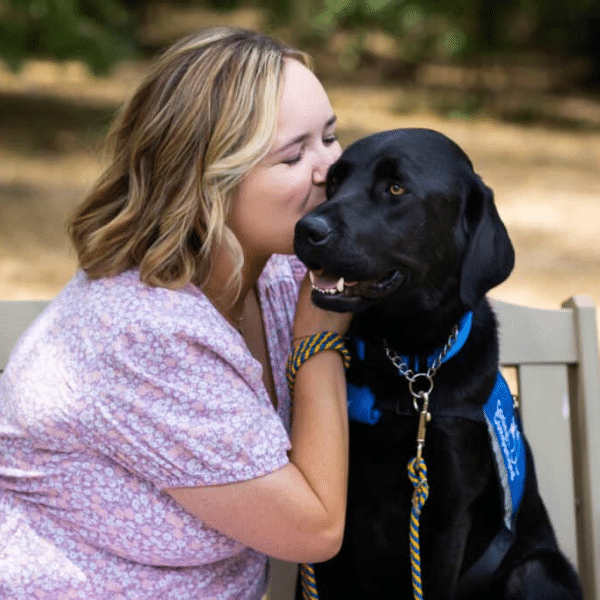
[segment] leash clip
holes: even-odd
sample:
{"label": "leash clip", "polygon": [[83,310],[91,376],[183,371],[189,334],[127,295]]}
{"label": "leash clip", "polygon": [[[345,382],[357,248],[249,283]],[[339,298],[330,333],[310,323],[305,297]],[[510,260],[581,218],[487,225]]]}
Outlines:
{"label": "leash clip", "polygon": [[423,404],[421,409],[416,408],[419,412],[419,420],[417,436],[416,440],[417,444],[417,458],[419,461],[422,457],[423,450],[425,443],[427,425],[431,419],[431,414],[428,410],[429,402],[429,392],[419,392],[419,395],[414,398],[415,408],[417,405],[417,398],[423,399]]}
{"label": "leash clip", "polygon": [[[418,400],[427,397],[427,403],[429,398],[429,395],[432,391],[434,386],[433,375],[428,372],[426,373],[417,373],[412,375],[408,380],[408,384],[409,390],[413,398],[413,405],[416,411],[420,412],[418,405]],[[428,388],[421,390],[417,391],[413,388],[414,384],[419,378],[423,378],[427,380]]]}

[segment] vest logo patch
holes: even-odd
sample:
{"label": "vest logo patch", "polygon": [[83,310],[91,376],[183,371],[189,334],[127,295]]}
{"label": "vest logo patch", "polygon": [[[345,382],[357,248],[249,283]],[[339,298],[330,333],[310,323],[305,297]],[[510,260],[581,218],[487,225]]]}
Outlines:
{"label": "vest logo patch", "polygon": [[522,444],[520,431],[513,412],[509,415],[510,421],[505,414],[502,402],[498,400],[493,420],[497,434],[497,438],[503,453],[506,466],[511,482],[521,474],[519,468],[519,458]]}
{"label": "vest logo patch", "polygon": [[515,409],[513,397],[507,384],[502,375],[498,372],[495,386],[484,408],[492,448],[496,461],[497,473],[503,490],[505,513],[504,521],[507,529],[511,530],[523,496],[526,473],[526,459],[525,442],[521,429],[519,417]]}

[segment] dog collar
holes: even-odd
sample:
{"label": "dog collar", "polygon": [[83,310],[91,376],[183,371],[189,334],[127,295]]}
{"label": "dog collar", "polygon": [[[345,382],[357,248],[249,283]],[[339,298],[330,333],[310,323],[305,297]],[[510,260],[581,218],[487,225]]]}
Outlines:
{"label": "dog collar", "polygon": [[[366,386],[357,386],[348,382],[347,388],[349,419],[371,425],[378,422],[381,416],[381,411],[375,407],[376,398],[370,388]],[[450,347],[440,348],[433,352],[427,359],[427,369],[431,368],[437,360],[441,360],[440,364],[447,362],[459,352],[465,344],[471,330],[473,315],[472,311],[468,311],[461,319],[457,327],[457,331],[451,342]],[[356,358],[360,361],[364,361],[366,356],[366,347],[364,341],[359,338],[351,338]],[[397,357],[401,363],[405,364],[407,369],[411,361],[408,356],[399,355]],[[419,358],[414,356],[414,371],[419,372]]]}
{"label": "dog collar", "polygon": [[[431,355],[427,357],[427,364],[425,368],[429,369],[433,366],[438,357],[442,356],[441,360],[441,364],[445,363],[457,354],[463,347],[470,333],[473,319],[473,314],[470,310],[460,319],[455,337],[450,346],[449,350],[444,353],[444,348],[440,348],[434,351]],[[418,372],[422,369],[419,363],[419,359],[416,355],[413,359],[414,365],[414,371]],[[408,366],[411,362],[411,358],[408,356],[399,355],[399,358]]]}

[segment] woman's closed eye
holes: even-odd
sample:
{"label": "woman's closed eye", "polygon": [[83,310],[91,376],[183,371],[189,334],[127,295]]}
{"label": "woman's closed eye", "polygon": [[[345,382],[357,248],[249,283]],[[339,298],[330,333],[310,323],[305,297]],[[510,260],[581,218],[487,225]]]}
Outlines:
{"label": "woman's closed eye", "polygon": [[283,159],[281,163],[288,165],[292,165],[296,164],[301,160],[304,153],[304,149],[301,149],[298,153],[291,157]]}
{"label": "woman's closed eye", "polygon": [[[294,165],[301,161],[304,155],[305,149],[305,145],[302,145],[298,151],[293,155],[288,157],[283,158],[281,162],[287,165]],[[338,136],[334,133],[326,135],[322,139],[322,143],[326,146],[330,146],[334,144],[338,141]]]}

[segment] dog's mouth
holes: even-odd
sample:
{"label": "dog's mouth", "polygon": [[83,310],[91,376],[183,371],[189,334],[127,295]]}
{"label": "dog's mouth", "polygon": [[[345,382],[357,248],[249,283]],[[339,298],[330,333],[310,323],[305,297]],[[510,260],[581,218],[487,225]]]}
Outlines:
{"label": "dog's mouth", "polygon": [[399,270],[392,270],[377,278],[366,280],[347,281],[345,277],[334,276],[321,269],[309,271],[313,294],[315,294],[329,298],[363,298],[373,300],[383,297],[401,285],[405,277]]}

